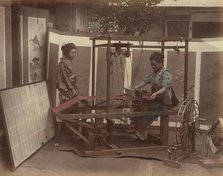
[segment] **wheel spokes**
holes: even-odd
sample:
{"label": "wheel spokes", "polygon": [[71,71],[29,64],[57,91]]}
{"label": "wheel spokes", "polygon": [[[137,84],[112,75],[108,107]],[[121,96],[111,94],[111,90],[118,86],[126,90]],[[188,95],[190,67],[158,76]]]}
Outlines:
{"label": "wheel spokes", "polygon": [[199,118],[199,112],[200,114],[198,102],[194,101],[196,100],[188,99],[184,101],[181,106],[178,113],[178,118],[180,118],[176,123],[175,127],[176,127],[175,134],[177,145],[181,147],[181,148],[185,150],[189,149],[189,150],[193,147],[192,140],[193,136],[196,132],[198,122]]}

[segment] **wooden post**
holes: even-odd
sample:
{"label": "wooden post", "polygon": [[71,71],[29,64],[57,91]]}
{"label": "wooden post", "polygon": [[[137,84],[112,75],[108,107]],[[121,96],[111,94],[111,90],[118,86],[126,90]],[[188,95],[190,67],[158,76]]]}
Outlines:
{"label": "wooden post", "polygon": [[185,55],[184,70],[184,100],[188,99],[187,98],[187,94],[188,84],[188,46],[189,44],[188,39],[185,39]]}
{"label": "wooden post", "polygon": [[161,42],[161,51],[164,56],[164,51],[165,43],[163,39]]}
{"label": "wooden post", "polygon": [[166,116],[161,116],[160,121],[160,131],[161,135],[162,145],[168,145],[169,139],[169,128],[168,130],[169,126],[169,117],[168,115]]}
{"label": "wooden post", "polygon": [[[96,95],[95,94],[95,39],[93,39],[92,42],[92,96]],[[92,107],[94,104],[94,100],[92,100]]]}
{"label": "wooden post", "polygon": [[107,100],[106,105],[106,112],[109,113],[110,99],[110,68],[111,52],[111,38],[112,37],[108,36],[107,51],[107,83],[106,87],[107,85],[106,92],[106,102]]}
{"label": "wooden post", "polygon": [[[106,113],[109,113],[110,111],[110,75],[111,69],[110,71],[111,67],[111,38],[112,37],[108,36],[107,53],[107,87],[106,102],[107,100],[106,105]],[[111,142],[112,131],[113,125],[113,121],[111,119],[107,119],[107,132],[109,133],[107,137],[106,136],[106,141],[109,142]]]}
{"label": "wooden post", "polygon": [[[101,137],[103,125],[103,120],[101,119],[95,119],[95,128],[94,138],[93,140],[94,142],[93,147],[94,145],[94,150],[101,150]],[[95,53],[96,45],[95,47],[96,41],[96,40],[94,37],[92,40],[92,92],[92,96],[95,96]],[[95,100],[92,100],[92,106],[94,106],[95,102]]]}
{"label": "wooden post", "polygon": [[195,151],[195,138],[196,132],[194,130],[192,133],[191,144],[191,148],[192,146],[191,151],[193,154]]}

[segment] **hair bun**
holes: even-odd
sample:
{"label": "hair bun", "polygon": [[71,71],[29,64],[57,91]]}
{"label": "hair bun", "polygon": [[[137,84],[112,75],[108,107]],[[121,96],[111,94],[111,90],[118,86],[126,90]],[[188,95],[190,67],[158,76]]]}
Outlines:
{"label": "hair bun", "polygon": [[155,52],[152,53],[150,57],[150,60],[154,60],[158,62],[159,63],[163,63],[164,59],[164,55],[160,52],[155,51]]}
{"label": "hair bun", "polygon": [[74,43],[66,43],[68,44],[64,44],[61,48],[62,51],[65,56],[68,57],[69,52],[73,49],[76,49],[76,47]]}
{"label": "hair bun", "polygon": [[61,48],[62,51],[65,51],[66,46],[64,44]]}
{"label": "hair bun", "polygon": [[162,59],[164,59],[164,54],[160,52],[159,52]]}

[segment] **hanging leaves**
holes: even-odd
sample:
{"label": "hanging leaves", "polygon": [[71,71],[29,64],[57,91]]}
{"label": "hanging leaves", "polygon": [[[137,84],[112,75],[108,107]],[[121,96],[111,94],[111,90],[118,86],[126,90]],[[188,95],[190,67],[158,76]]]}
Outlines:
{"label": "hanging leaves", "polygon": [[156,5],[163,0],[100,0],[93,6],[89,16],[90,16],[90,29],[94,32],[100,32],[104,33],[111,32],[121,32],[121,33],[134,35],[135,33],[139,33],[140,35],[144,34],[149,31],[154,23],[160,20],[160,9]]}

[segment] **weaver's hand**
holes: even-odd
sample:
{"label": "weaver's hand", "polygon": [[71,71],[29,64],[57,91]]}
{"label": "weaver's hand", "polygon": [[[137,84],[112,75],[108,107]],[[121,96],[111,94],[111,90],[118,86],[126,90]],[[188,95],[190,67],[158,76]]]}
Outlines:
{"label": "weaver's hand", "polygon": [[72,93],[74,97],[77,93],[75,89],[72,89]]}
{"label": "weaver's hand", "polygon": [[75,74],[72,74],[70,77],[70,79],[73,79],[77,77],[79,75]]}
{"label": "weaver's hand", "polygon": [[135,89],[139,89],[142,88],[138,85],[137,85],[133,88]]}
{"label": "weaver's hand", "polygon": [[150,99],[154,100],[157,96],[156,92],[155,94],[154,92],[150,97]]}

